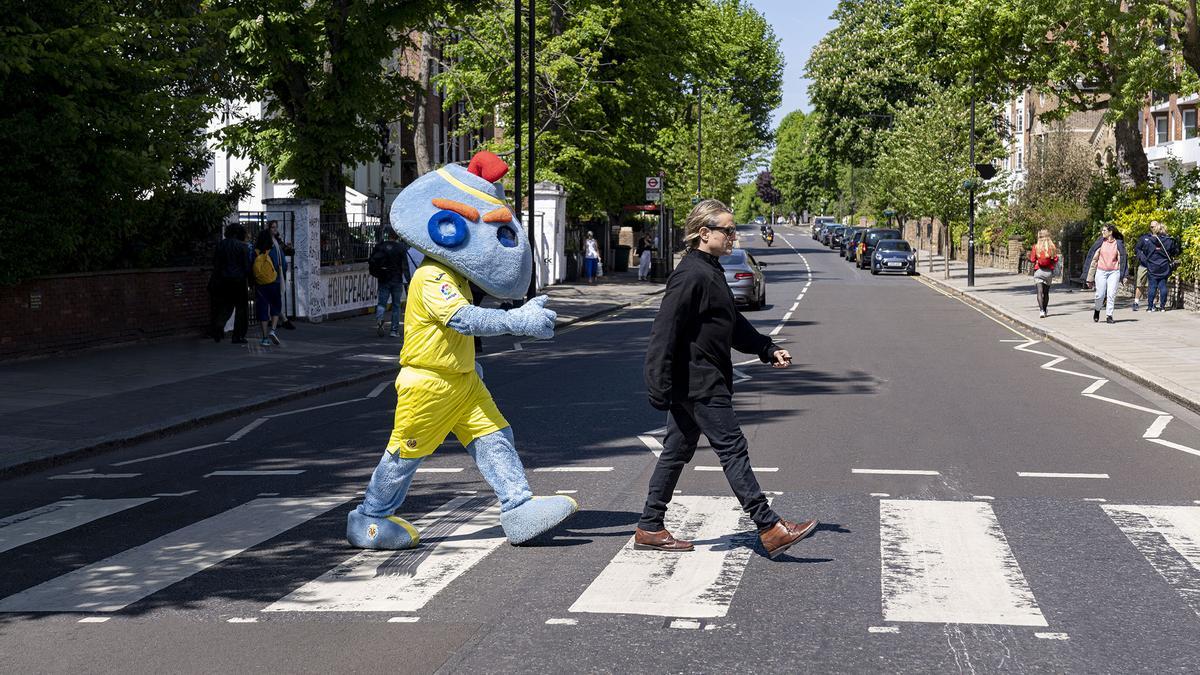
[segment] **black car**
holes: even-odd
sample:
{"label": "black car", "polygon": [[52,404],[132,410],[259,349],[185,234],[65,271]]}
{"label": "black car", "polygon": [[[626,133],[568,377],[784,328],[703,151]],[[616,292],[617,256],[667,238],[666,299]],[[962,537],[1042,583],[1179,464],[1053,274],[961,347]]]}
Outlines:
{"label": "black car", "polygon": [[907,241],[899,239],[882,239],[877,242],[875,250],[871,257],[871,274],[878,274],[882,272],[902,272],[908,275],[915,274],[916,270],[915,253]]}
{"label": "black car", "polygon": [[852,261],[851,254],[853,247],[857,245],[857,240],[861,237],[861,233],[867,228],[848,228],[841,239],[839,247],[839,256]]}
{"label": "black car", "polygon": [[812,227],[812,239],[820,241],[823,234],[823,229],[836,225],[836,218],[825,216],[819,216],[814,219]]}
{"label": "black car", "polygon": [[833,226],[828,232],[823,243],[830,248],[836,248],[838,239],[847,227],[841,226]]}
{"label": "black car", "polygon": [[872,255],[878,242],[882,240],[897,240],[902,239],[902,235],[900,231],[896,229],[886,228],[870,228],[863,233],[860,241],[856,259],[856,266],[860,269],[866,269],[870,264]]}

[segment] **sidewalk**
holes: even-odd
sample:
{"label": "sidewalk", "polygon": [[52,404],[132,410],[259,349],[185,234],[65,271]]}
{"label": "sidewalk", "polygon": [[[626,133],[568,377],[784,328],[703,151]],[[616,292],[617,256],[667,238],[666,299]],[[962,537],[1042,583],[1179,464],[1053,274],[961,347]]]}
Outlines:
{"label": "sidewalk", "polygon": [[966,262],[951,261],[949,279],[944,279],[945,269],[943,258],[935,255],[932,273],[928,271],[928,258],[923,258],[918,267],[922,279],[1001,315],[1040,337],[1064,346],[1084,358],[1108,367],[1196,412],[1200,412],[1200,315],[1182,310],[1147,314],[1144,302],[1140,312],[1129,309],[1131,298],[1119,298],[1114,313],[1115,325],[1092,321],[1094,291],[1077,287],[1069,289],[1058,283],[1051,290],[1048,317],[1040,319],[1031,277],[986,267],[976,267],[974,288],[967,289]]}
{"label": "sidewalk", "polygon": [[[217,345],[209,338],[181,337],[36,359],[0,363],[0,474],[35,470],[79,455],[149,438],[395,373],[401,340],[376,337],[373,315],[362,316],[314,324],[298,322],[296,331],[279,330],[282,347],[260,347],[255,339],[258,329],[252,325],[249,345],[232,345],[227,338]],[[636,272],[609,274],[594,285],[563,284],[544,289],[551,299],[546,306],[557,312],[559,328],[639,302],[663,290],[662,284],[636,282]],[[502,343],[485,339],[485,347]],[[496,306],[490,298],[483,305]]]}

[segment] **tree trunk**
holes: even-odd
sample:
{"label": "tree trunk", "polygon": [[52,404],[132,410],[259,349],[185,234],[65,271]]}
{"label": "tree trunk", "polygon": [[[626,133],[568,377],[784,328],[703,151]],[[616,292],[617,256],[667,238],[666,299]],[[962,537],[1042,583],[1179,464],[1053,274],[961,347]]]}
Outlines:
{"label": "tree trunk", "polygon": [[431,121],[427,113],[429,82],[430,84],[429,63],[432,57],[432,35],[428,32],[421,32],[419,38],[419,53],[418,91],[414,107],[413,142],[417,176],[420,177],[434,169],[429,140],[432,136]]}
{"label": "tree trunk", "polygon": [[328,215],[345,216],[345,195],[346,181],[343,172],[343,163],[339,160],[336,164],[332,162],[322,170],[321,179],[321,189],[322,195],[321,214]]}
{"label": "tree trunk", "polygon": [[1115,125],[1115,137],[1119,155],[1129,172],[1131,178],[1136,185],[1145,185],[1149,180],[1149,167],[1147,158],[1142,144],[1137,117],[1141,112],[1135,112],[1131,115],[1118,120]]}
{"label": "tree trunk", "polygon": [[1184,29],[1179,35],[1183,60],[1196,74],[1200,76],[1200,26],[1197,15],[1197,0],[1187,0],[1183,3],[1184,15]]}

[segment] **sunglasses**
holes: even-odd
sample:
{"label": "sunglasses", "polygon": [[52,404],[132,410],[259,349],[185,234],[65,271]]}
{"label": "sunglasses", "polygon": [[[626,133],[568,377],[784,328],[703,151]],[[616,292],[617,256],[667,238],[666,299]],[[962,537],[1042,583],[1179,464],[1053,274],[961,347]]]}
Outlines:
{"label": "sunglasses", "polygon": [[708,227],[712,231],[718,231],[723,233],[727,237],[732,237],[736,232],[736,228],[732,227]]}

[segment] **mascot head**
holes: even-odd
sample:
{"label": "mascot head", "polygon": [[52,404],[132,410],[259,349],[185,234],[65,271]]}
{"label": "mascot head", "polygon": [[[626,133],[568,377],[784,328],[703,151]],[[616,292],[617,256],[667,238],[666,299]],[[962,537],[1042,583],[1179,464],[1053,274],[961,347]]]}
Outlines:
{"label": "mascot head", "polygon": [[474,156],[468,167],[448,165],[422,176],[404,189],[395,199],[390,212],[391,224],[401,238],[425,254],[453,268],[492,296],[503,299],[522,298],[529,285],[532,272],[531,248],[523,227],[505,201],[502,187],[497,182],[508,172],[508,166],[494,153],[483,151]]}

